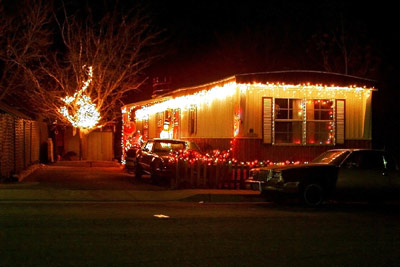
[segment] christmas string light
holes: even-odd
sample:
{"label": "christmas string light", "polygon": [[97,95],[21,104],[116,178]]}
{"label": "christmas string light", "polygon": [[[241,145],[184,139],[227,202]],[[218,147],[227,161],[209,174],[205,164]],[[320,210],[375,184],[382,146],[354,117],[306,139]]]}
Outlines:
{"label": "christmas string light", "polygon": [[67,96],[61,100],[66,104],[58,110],[73,126],[79,128],[84,131],[87,131],[93,128],[97,125],[101,118],[100,114],[97,109],[96,105],[92,102],[90,96],[84,94],[86,90],[92,81],[93,74],[92,65],[88,69],[88,80],[84,81],[82,86],[80,90],[76,92],[73,96]]}
{"label": "christmas string light", "polygon": [[304,84],[294,85],[290,85],[279,83],[253,83],[243,84],[234,82],[230,82],[222,86],[216,86],[208,90],[203,90],[193,94],[167,99],[157,103],[148,104],[140,107],[136,112],[135,120],[141,120],[150,115],[170,109],[177,109],[186,110],[190,109],[192,105],[200,106],[200,104],[205,104],[210,105],[214,100],[219,99],[221,100],[234,95],[237,89],[239,89],[241,93],[257,91],[263,91],[267,94],[273,94],[276,98],[282,93],[292,92],[293,95],[297,94],[301,94],[307,98],[316,98],[323,99],[343,97],[347,94],[351,94],[359,99],[368,98],[372,89],[363,87],[351,86],[341,87],[333,85],[329,86]]}
{"label": "christmas string light", "polygon": [[[263,96],[271,96],[274,98],[294,98],[301,99],[301,105],[299,113],[303,126],[302,136],[299,144],[313,144],[312,140],[307,141],[307,107],[306,102],[313,100],[321,101],[326,104],[332,103],[329,122],[327,121],[328,133],[326,142],[318,140],[318,144],[335,144],[335,103],[334,99],[341,98],[352,98],[360,101],[364,101],[369,98],[373,89],[364,87],[352,86],[341,86],[304,83],[295,85],[294,84],[274,83],[244,83],[229,82],[222,86],[216,86],[208,90],[204,90],[188,95],[160,99],[156,99],[144,105],[129,106],[129,115],[134,108],[135,110],[135,121],[148,120],[150,115],[169,110],[180,109],[184,111],[194,107],[201,107],[201,105],[211,105],[214,100],[222,100],[230,97],[234,97],[238,90],[242,94],[246,94],[258,93]],[[236,142],[236,137],[239,133],[240,119],[240,113],[234,113],[234,127],[232,147],[228,150],[231,154],[235,150]],[[277,162],[265,161],[258,164],[287,164],[288,161],[283,162]],[[212,155],[208,156],[215,160],[206,159],[211,162],[216,160],[218,163],[221,159]],[[126,142],[122,146],[125,152],[130,142]],[[272,123],[272,132],[275,132],[275,121],[273,118]],[[275,109],[272,109],[272,116],[274,119],[276,115]],[[275,144],[275,134],[272,134],[272,143]],[[180,157],[189,161],[191,160],[180,154]],[[196,160],[204,159],[195,157]],[[224,154],[220,150],[219,155]],[[231,161],[234,160],[231,156]]]}

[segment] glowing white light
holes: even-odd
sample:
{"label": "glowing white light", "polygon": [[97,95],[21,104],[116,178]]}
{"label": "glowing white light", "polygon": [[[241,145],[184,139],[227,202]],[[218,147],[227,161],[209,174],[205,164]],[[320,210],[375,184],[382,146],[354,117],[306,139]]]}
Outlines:
{"label": "glowing white light", "polygon": [[64,106],[59,109],[59,112],[75,127],[80,128],[84,130],[88,130],[94,128],[98,123],[101,118],[100,114],[95,104],[91,100],[90,96],[83,94],[88,87],[92,81],[93,73],[91,65],[88,69],[88,80],[84,81],[81,89],[72,96],[67,96],[62,99],[67,106]]}
{"label": "glowing white light", "polygon": [[257,83],[239,84],[235,82],[231,82],[222,86],[218,86],[192,94],[165,100],[161,102],[141,107],[140,109],[136,110],[135,117],[136,120],[143,120],[147,119],[149,115],[164,111],[170,109],[177,109],[186,110],[190,109],[192,105],[211,104],[215,99],[222,100],[233,95],[238,87],[241,93],[245,93],[246,91],[261,90],[274,95],[280,92],[291,92],[295,94],[301,93],[308,98],[331,98],[344,97],[345,94],[352,94],[360,99],[364,97],[369,98],[372,89],[353,86],[348,86],[342,87],[333,85],[329,86],[321,85],[311,85],[310,83],[294,85],[295,84],[273,83]]}
{"label": "glowing white light", "polygon": [[190,109],[192,105],[209,104],[217,99],[223,99],[234,94],[236,90],[236,83],[229,83],[222,86],[218,86],[213,88],[209,90],[204,90],[191,95],[182,96],[171,99],[149,106],[145,106],[137,110],[135,114],[135,120],[142,120],[148,117],[149,115],[164,111],[168,109],[177,109],[186,110]]}

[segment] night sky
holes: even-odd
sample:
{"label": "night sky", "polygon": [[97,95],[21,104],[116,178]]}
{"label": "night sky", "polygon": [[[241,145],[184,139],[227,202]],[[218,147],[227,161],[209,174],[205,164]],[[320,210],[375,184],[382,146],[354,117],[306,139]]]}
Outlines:
{"label": "night sky", "polygon": [[[385,58],[385,54],[394,52],[385,50],[399,39],[395,33],[390,31],[394,29],[395,16],[390,15],[394,11],[388,6],[354,2],[338,4],[337,1],[285,1],[190,1],[183,2],[176,1],[150,2],[149,9],[154,18],[155,26],[165,30],[166,41],[162,46],[162,59],[153,65],[151,74],[162,76],[172,76],[173,86],[177,87],[211,81],[237,73],[297,69],[303,69],[324,70],[321,65],[321,58],[312,48],[312,35],[318,33],[330,33],[340,26],[342,20],[349,35],[360,35],[360,45],[371,45],[377,55],[381,57],[385,67],[393,63],[390,58]],[[369,78],[377,79],[381,77],[378,70],[373,73],[369,73]]]}

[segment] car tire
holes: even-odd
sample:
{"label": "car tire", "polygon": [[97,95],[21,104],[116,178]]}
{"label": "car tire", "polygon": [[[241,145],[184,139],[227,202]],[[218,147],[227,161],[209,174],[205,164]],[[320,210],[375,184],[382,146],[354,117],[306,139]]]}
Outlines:
{"label": "car tire", "polygon": [[153,184],[160,185],[164,184],[163,183],[162,175],[161,177],[160,175],[162,167],[162,163],[158,160],[155,160],[152,165],[150,173],[150,177]]}
{"label": "car tire", "polygon": [[301,193],[302,200],[304,204],[310,207],[315,207],[319,206],[323,203],[324,199],[324,190],[322,186],[317,183],[310,183],[305,185]]}
{"label": "car tire", "polygon": [[158,185],[160,183],[160,179],[155,170],[152,170],[150,173],[151,184],[152,183],[156,185]]}
{"label": "car tire", "polygon": [[136,167],[137,166],[132,166],[126,167],[125,165],[125,168],[127,172],[127,173],[131,174],[135,173]]}
{"label": "car tire", "polygon": [[264,199],[264,200],[268,202],[272,202],[273,201],[273,197],[271,193],[272,192],[265,191],[261,191],[260,194]]}
{"label": "car tire", "polygon": [[276,192],[264,191],[262,191],[261,194],[264,199],[268,202],[272,202],[276,204],[282,204],[284,201],[284,197],[280,194]]}
{"label": "car tire", "polygon": [[135,170],[135,179],[140,179],[142,178],[142,174],[143,174],[142,170],[139,164],[137,164]]}

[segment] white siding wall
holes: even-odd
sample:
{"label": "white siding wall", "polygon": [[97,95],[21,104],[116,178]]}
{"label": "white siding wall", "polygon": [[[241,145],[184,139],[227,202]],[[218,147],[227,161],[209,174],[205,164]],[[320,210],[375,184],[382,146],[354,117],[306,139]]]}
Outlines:
{"label": "white siding wall", "polygon": [[[255,85],[245,86],[247,89],[241,91],[238,86],[236,94],[223,100],[215,100],[211,103],[207,104],[199,104],[197,108],[197,133],[190,135],[188,131],[188,116],[189,112],[186,110],[181,111],[180,138],[232,138],[234,127],[234,116],[236,109],[240,107],[241,111],[241,129],[238,137],[255,138],[262,139],[262,97],[278,98],[319,99],[344,99],[346,103],[345,118],[345,139],[350,140],[371,139],[371,96],[367,97],[361,93],[356,93],[353,91],[345,91],[341,90],[327,96],[324,92],[320,93],[316,92],[310,93],[299,89],[295,90],[285,90],[282,88],[276,87],[267,90],[263,87]],[[157,137],[156,114],[149,116],[149,138]],[[253,129],[251,134],[250,129]]]}
{"label": "white siding wall", "polygon": [[[328,97],[314,93],[309,95],[300,90],[284,90],[279,88],[272,90],[264,90],[261,88],[256,86],[252,86],[244,92],[246,99],[245,110],[243,120],[243,136],[246,137],[262,138],[262,97],[283,98],[298,98],[302,99],[305,97],[311,99],[321,99],[325,98],[330,99],[345,99],[346,103],[345,118],[345,139],[348,140],[370,139],[372,134],[371,131],[371,96],[367,97],[367,94],[362,95],[353,91],[345,92],[347,91],[336,92],[334,98],[332,95]],[[250,134],[249,131],[252,127],[254,134]]]}

